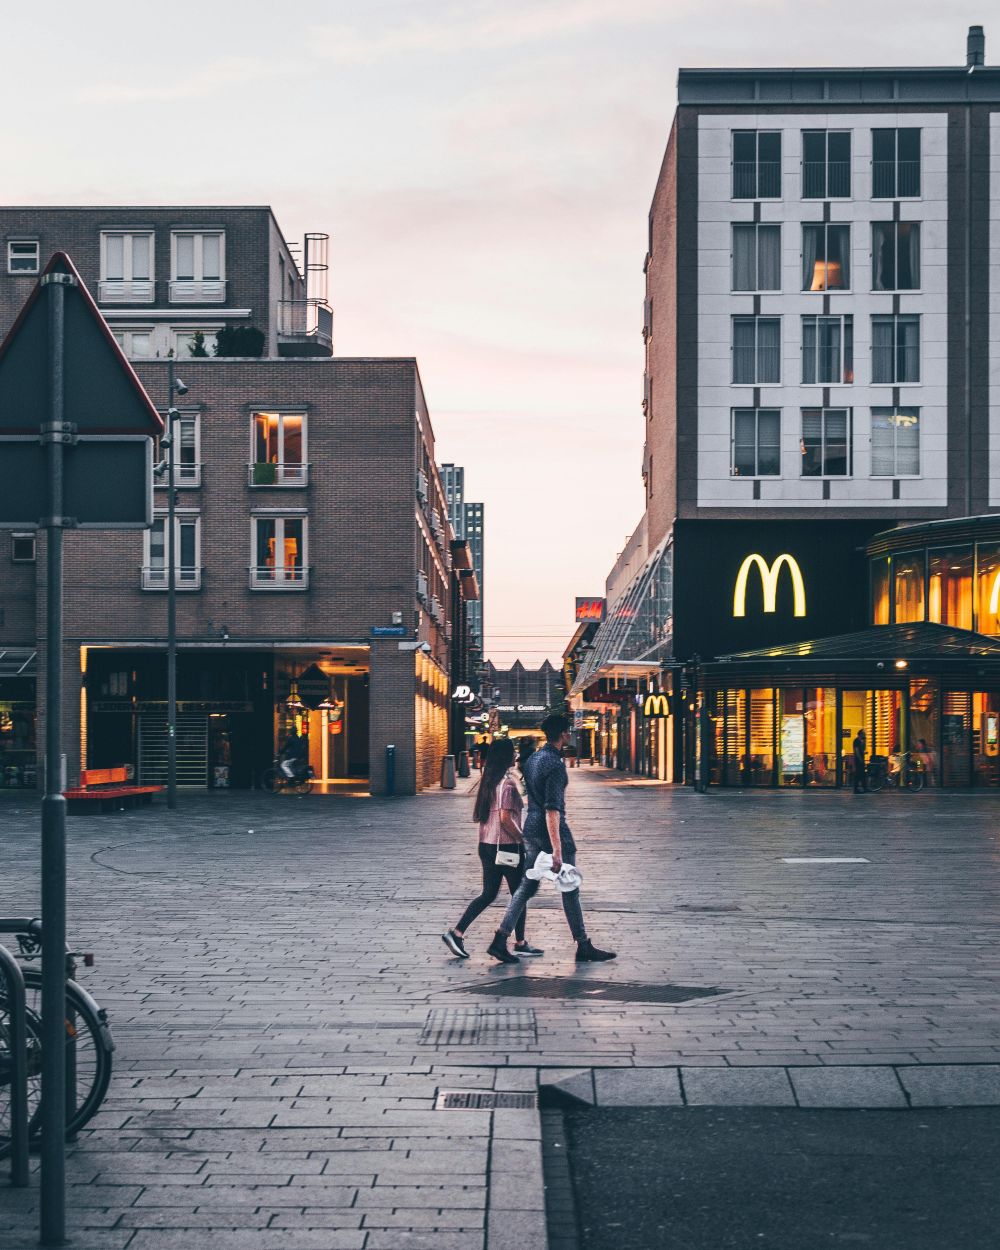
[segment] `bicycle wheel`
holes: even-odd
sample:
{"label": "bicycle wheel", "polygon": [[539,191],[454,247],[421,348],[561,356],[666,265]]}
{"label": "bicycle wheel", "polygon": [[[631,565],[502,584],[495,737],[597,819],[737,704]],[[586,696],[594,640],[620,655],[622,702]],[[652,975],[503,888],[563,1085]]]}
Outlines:
{"label": "bicycle wheel", "polygon": [[916,793],[923,789],[925,783],[924,772],[920,769],[911,768],[908,773],[907,778],[907,786]]}
{"label": "bicycle wheel", "polygon": [[881,791],[885,785],[886,781],[886,773],[880,768],[869,770],[867,781],[869,791],[873,793],[877,793]]}
{"label": "bicycle wheel", "polygon": [[[0,1159],[7,1157],[11,1149],[11,1112],[9,1090],[11,1075],[11,1037],[9,1003],[5,997],[0,994]],[[41,1080],[41,1024],[34,1012],[29,1010],[26,1014],[25,1029],[27,1057],[27,1090],[29,1135],[34,1135],[38,1128],[40,1112]]]}
{"label": "bicycle wheel", "polygon": [[[111,1076],[114,1044],[107,1021],[106,1013],[76,982],[68,981],[67,986],[66,1046],[67,1084],[75,1090],[71,1103],[67,1098],[67,1136],[73,1134],[86,1124],[98,1110],[107,1092]],[[23,968],[28,1006],[37,1018],[41,1016],[41,971],[36,968]]]}
{"label": "bicycle wheel", "polygon": [[274,792],[278,788],[279,782],[279,776],[277,768],[271,767],[264,771],[260,777],[260,789],[270,792]]}
{"label": "bicycle wheel", "polygon": [[296,794],[305,794],[310,792],[312,787],[311,777],[307,776],[298,776],[291,779],[286,783],[285,788],[289,793]]}

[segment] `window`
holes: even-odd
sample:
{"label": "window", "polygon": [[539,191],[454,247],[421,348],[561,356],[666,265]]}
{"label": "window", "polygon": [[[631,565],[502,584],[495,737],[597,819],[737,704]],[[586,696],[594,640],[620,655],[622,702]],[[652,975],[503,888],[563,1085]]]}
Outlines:
{"label": "window", "polygon": [[38,273],[40,268],[40,243],[36,240],[8,241],[7,250],[7,269],[9,274],[29,275]]}
{"label": "window", "polygon": [[884,198],[891,199],[920,196],[921,152],[920,130],[916,128],[878,128],[872,130],[872,156],[873,198]]}
{"label": "window", "polygon": [[131,359],[147,359],[153,357],[153,331],[150,327],[138,329],[116,329],[112,331],[113,336],[125,355]]}
{"label": "window", "polygon": [[918,408],[877,407],[872,409],[871,477],[890,477],[915,476],[919,474],[919,439],[920,417]]}
{"label": "window", "polygon": [[136,303],[152,303],[154,296],[154,238],[152,232],[101,231],[100,240],[100,268],[99,299],[103,302]]}
{"label": "window", "polygon": [[746,317],[732,317],[732,380],[734,384],[753,385],[779,384],[780,380],[780,318]]}
{"label": "window", "polygon": [[753,130],[732,131],[732,156],[733,170],[732,193],[734,199],[781,198],[781,132],[760,132]]}
{"label": "window", "polygon": [[928,620],[968,630],[973,627],[973,553],[970,545],[957,548],[930,550],[928,554]]}
{"label": "window", "polygon": [[303,413],[255,412],[253,416],[253,458],[250,468],[250,485],[305,486],[308,480],[308,465],[305,458],[306,436],[306,419]]}
{"label": "window", "polygon": [[921,551],[896,554],[893,558],[894,602],[894,619],[896,623],[912,623],[924,620],[925,553]]}
{"label": "window", "polygon": [[781,285],[780,226],[749,223],[732,225],[732,290],[737,291],[778,291]]}
{"label": "window", "polygon": [[802,384],[850,384],[854,382],[853,363],[853,316],[802,316]]}
{"label": "window", "polygon": [[852,411],[848,409],[809,408],[802,410],[802,433],[801,448],[803,477],[849,476],[852,472],[851,423]]}
{"label": "window", "polygon": [[36,561],[36,544],[35,535],[31,533],[13,533],[11,540],[11,558],[13,562],[19,562],[30,563]]}
{"label": "window", "polygon": [[811,223],[803,225],[803,269],[802,290],[824,292],[850,289],[850,226],[843,224]]}
{"label": "window", "polygon": [[759,477],[780,475],[780,411],[776,409],[749,409],[734,409],[732,415],[732,449],[731,476]]}
{"label": "window", "polygon": [[872,316],[872,383],[893,385],[919,382],[920,368],[920,319],[918,315],[887,315]]}
{"label": "window", "polygon": [[803,198],[825,199],[849,197],[851,193],[851,134],[846,131],[804,130],[802,134],[803,152]]}
{"label": "window", "polygon": [[[199,588],[201,583],[200,552],[200,517],[180,514],[175,516],[175,586],[177,590],[194,590]],[[167,517],[161,516],[155,518],[152,527],[144,533],[145,553],[142,584],[146,590],[166,590],[168,586],[167,539]]]}
{"label": "window", "polygon": [[214,357],[216,336],[221,326],[212,326],[192,327],[175,330],[173,335],[175,358],[182,359],[197,357]]}
{"label": "window", "polygon": [[225,272],[225,235],[223,231],[174,231],[171,236],[171,271],[170,298],[172,302],[210,302],[223,303],[226,295]]}
{"label": "window", "polygon": [[873,267],[872,286],[875,291],[889,291],[918,289],[920,284],[920,224],[911,222],[873,222],[872,227],[872,263]]}
{"label": "window", "polygon": [[305,562],[306,518],[299,516],[269,516],[254,518],[253,553],[254,564],[251,569],[251,589],[305,589],[308,583],[308,573]]}
{"label": "window", "polygon": [[996,590],[1000,578],[1000,545],[979,543],[977,547],[976,567],[977,587],[977,615],[976,628],[978,632],[995,636],[1000,635],[1000,593]]}

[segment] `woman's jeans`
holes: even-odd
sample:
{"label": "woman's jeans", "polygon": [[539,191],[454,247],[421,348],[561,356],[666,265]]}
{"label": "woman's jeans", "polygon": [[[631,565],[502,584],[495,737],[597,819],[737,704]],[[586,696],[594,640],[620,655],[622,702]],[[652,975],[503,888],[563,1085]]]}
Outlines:
{"label": "woman's jeans", "polygon": [[[523,919],[524,910],[529,900],[536,894],[541,882],[525,876],[512,898],[499,927],[500,932],[508,936]],[[561,895],[565,915],[573,937],[578,942],[586,941],[587,936],[578,889]],[[576,866],[576,848],[572,838],[564,834],[561,840],[562,862]],[[525,865],[530,868],[540,852],[549,848],[526,838],[524,850]]]}
{"label": "woman's jeans", "polygon": [[[512,900],[522,882],[525,865],[523,849],[517,845],[503,846],[504,851],[520,851],[520,864],[516,867],[495,864],[497,846],[489,844],[479,844],[479,856],[482,864],[483,888],[479,896],[470,903],[457,926],[459,932],[464,933],[475,919],[496,899],[502,884],[506,879]],[[524,940],[526,915],[522,908],[517,924],[516,934],[518,942]]]}

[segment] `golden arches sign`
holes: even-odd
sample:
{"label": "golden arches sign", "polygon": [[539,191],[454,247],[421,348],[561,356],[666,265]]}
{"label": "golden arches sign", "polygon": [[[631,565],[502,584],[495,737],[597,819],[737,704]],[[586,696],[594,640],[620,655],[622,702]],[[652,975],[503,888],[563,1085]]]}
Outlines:
{"label": "golden arches sign", "polygon": [[763,592],[763,612],[775,613],[778,580],[782,567],[787,565],[792,582],[793,596],[793,613],[795,617],[804,617],[806,613],[806,600],[804,584],[800,568],[794,557],[787,553],[780,554],[770,565],[760,554],[754,553],[744,559],[738,573],[734,590],[733,617],[744,617],[746,613],[746,597],[747,583],[751,568],[756,566],[760,573]]}
{"label": "golden arches sign", "polygon": [[644,716],[648,718],[651,717],[670,717],[670,703],[667,695],[663,694],[650,694],[645,698],[644,709]]}

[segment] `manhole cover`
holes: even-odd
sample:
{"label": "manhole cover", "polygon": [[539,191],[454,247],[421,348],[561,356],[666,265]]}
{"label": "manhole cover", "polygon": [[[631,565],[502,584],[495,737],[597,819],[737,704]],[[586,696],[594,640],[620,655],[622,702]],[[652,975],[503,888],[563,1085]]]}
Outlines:
{"label": "manhole cover", "polygon": [[716,996],[729,992],[722,988],[601,981],[569,977],[520,976],[462,988],[460,992],[512,998],[568,999],[601,1002],[675,1004]]}
{"label": "manhole cover", "polygon": [[537,1043],[536,1015],[531,1008],[495,1008],[474,1006],[470,1007],[432,1009],[428,1014],[420,1039],[420,1044],[440,1047],[463,1046],[478,1046],[486,1048],[508,1049],[513,1045],[533,1045]]}
{"label": "manhole cover", "polygon": [[439,1091],[435,1106],[435,1110],[526,1109],[533,1109],[538,1107],[538,1095],[534,1093],[479,1091]]}

